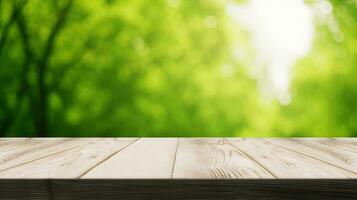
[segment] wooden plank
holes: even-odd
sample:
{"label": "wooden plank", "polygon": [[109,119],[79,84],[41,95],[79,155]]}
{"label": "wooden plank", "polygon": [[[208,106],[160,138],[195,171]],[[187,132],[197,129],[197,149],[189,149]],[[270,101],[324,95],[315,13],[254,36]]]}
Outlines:
{"label": "wooden plank", "polygon": [[152,178],[156,179],[163,178],[170,178],[172,173],[177,144],[177,139],[157,138],[142,138],[104,162],[97,166],[80,178],[136,178],[143,179]]}
{"label": "wooden plank", "polygon": [[131,199],[150,200],[154,199],[177,200],[195,199],[216,200],[288,200],[314,200],[318,199],[329,200],[348,200],[357,199],[357,180],[353,179],[348,180],[312,179],[305,180],[301,179],[280,180],[276,179],[215,179],[211,180],[203,179],[176,179],[172,180],[162,179],[86,179],[78,180],[51,180],[53,199],[98,199],[102,200],[111,199]]}
{"label": "wooden plank", "polygon": [[7,145],[13,145],[15,143],[20,145],[22,143],[26,142],[30,140],[34,140],[30,138],[0,138],[0,149]]}
{"label": "wooden plank", "polygon": [[[136,140],[134,139],[119,139],[107,138],[105,139],[97,139],[87,144],[58,153],[18,166],[0,172],[0,178],[12,178],[10,179],[19,178],[59,178],[63,179],[72,178],[77,178],[113,154],[119,151]],[[77,139],[76,141],[80,141],[83,139]]]}
{"label": "wooden plank", "polygon": [[[87,140],[89,139],[64,139],[46,139],[39,142],[35,139],[18,140],[19,146],[12,140],[0,140],[0,155],[17,154],[5,162],[18,162],[19,164],[0,171],[0,199],[246,199],[250,200],[267,199],[357,199],[357,180],[354,171],[355,165],[354,140],[344,140],[317,139],[301,139],[292,141],[284,139],[193,139],[189,138],[181,139],[171,139],[149,138],[137,140],[133,138],[119,139],[110,138]],[[86,141],[76,147],[74,141]],[[11,148],[14,144],[18,148]],[[73,146],[68,148],[70,142]],[[30,158],[32,154],[36,159]],[[49,149],[52,153],[48,154]]]}
{"label": "wooden plank", "polygon": [[357,138],[332,138],[328,139],[322,139],[318,140],[318,142],[328,146],[330,146],[336,149],[341,149],[343,150],[352,152],[357,153]]}
{"label": "wooden plank", "polygon": [[42,141],[39,143],[32,143],[30,140],[28,144],[23,146],[19,146],[19,147],[10,151],[5,151],[0,153],[0,172],[6,169],[20,165],[24,163],[32,161],[64,150],[77,147],[84,144],[88,143],[94,139],[82,139],[78,140],[53,138],[54,139],[35,139]]}
{"label": "wooden plank", "polygon": [[0,153],[5,153],[3,152],[18,150],[22,148],[27,146],[31,146],[39,144],[44,142],[48,140],[41,139],[43,140],[37,139],[24,138],[14,139],[9,139],[5,138],[7,139],[0,139]]}
{"label": "wooden plank", "polygon": [[229,143],[221,139],[180,139],[177,151],[176,160],[174,169],[173,178],[186,178],[190,179],[192,178],[215,179],[254,178],[274,178],[274,176],[242,152]]}
{"label": "wooden plank", "polygon": [[329,145],[325,145],[322,143],[326,142],[326,139],[269,139],[269,141],[273,143],[293,150],[298,151],[306,155],[322,161],[326,162],[335,166],[341,168],[348,170],[357,174],[357,154],[350,151],[343,150],[333,147]]}
{"label": "wooden plank", "polygon": [[50,185],[50,181],[42,179],[0,179],[0,199],[3,200],[52,200],[51,196],[52,194]]}
{"label": "wooden plank", "polygon": [[103,200],[108,199],[162,199],[173,200],[196,199],[229,200],[227,199],[261,200],[265,199],[284,200],[288,199],[295,200],[323,199],[334,200],[346,200],[357,199],[357,179],[352,179],[348,180],[314,179],[303,180],[299,179],[288,180],[254,179],[218,179],[214,180],[180,179],[173,180],[161,179],[147,179],[143,180],[121,179],[59,179],[44,180],[42,179],[0,179],[0,197],[5,200],[16,199],[26,200],[27,199],[51,200],[62,199],[99,199]]}
{"label": "wooden plank", "polygon": [[280,178],[298,178],[302,179],[313,178],[357,178],[356,174],[346,170],[341,169],[305,155],[295,151],[275,145],[269,141],[265,140],[257,139],[229,139],[229,142],[236,146],[239,149],[247,153],[250,157],[258,162],[277,177]]}

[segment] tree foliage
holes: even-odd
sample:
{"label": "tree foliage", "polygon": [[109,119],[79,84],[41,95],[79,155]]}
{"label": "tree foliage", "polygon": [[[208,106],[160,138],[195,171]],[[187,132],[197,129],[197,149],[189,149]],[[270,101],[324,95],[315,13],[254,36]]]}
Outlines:
{"label": "tree foliage", "polygon": [[332,1],[335,15],[343,34],[343,41],[337,41],[325,25],[317,27],[314,46],[310,54],[295,64],[292,89],[293,101],[286,107],[276,102],[265,102],[258,93],[256,81],[249,76],[246,63],[236,60],[231,52],[233,41],[239,40],[249,55],[249,36],[243,31],[238,34],[234,31],[225,10],[226,1],[212,0],[157,0],[153,1],[131,0],[116,1],[112,0],[47,0],[18,0],[8,1],[0,0],[0,136],[7,136],[357,136],[357,73],[356,2],[351,0],[347,3],[336,0]]}

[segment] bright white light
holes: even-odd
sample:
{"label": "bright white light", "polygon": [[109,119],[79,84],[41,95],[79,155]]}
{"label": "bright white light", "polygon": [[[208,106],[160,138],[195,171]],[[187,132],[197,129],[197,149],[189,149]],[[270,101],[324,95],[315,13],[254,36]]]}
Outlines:
{"label": "bright white light", "polygon": [[332,35],[336,42],[342,42],[344,38],[342,32],[338,23],[333,14],[333,7],[331,3],[327,0],[316,0],[314,7],[315,14],[317,17],[317,21],[319,25],[323,25],[326,24],[332,34]]}
{"label": "bright white light", "polygon": [[[290,104],[291,98],[289,91],[290,77],[293,64],[300,58],[307,54],[310,49],[312,44],[314,31],[313,16],[313,12],[308,6],[304,4],[304,0],[250,0],[248,4],[243,6],[238,6],[234,4],[227,5],[227,13],[239,22],[245,28],[252,34],[252,42],[257,51],[256,66],[252,67],[252,75],[258,80],[258,84],[264,95],[271,96],[278,99],[283,104]],[[332,8],[326,8],[327,11]]]}

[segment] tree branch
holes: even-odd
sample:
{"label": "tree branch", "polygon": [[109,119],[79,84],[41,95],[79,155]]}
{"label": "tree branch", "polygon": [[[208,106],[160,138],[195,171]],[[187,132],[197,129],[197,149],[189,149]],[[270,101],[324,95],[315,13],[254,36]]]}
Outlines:
{"label": "tree branch", "polygon": [[22,65],[20,77],[20,82],[18,90],[16,93],[16,104],[13,109],[7,109],[6,113],[6,117],[4,121],[0,124],[0,133],[5,134],[14,122],[16,117],[21,109],[22,108],[23,100],[27,92],[28,88],[28,86],[27,79],[30,68],[31,62],[33,59],[33,55],[29,43],[28,28],[27,28],[24,16],[20,13],[19,12],[14,19],[18,27],[22,43],[24,53],[25,57],[24,61]]}
{"label": "tree branch", "polygon": [[9,20],[5,25],[1,35],[0,42],[0,56],[4,47],[5,43],[7,39],[9,31],[19,14],[21,13],[24,6],[26,5],[27,1],[27,0],[25,1],[19,5],[16,5],[15,0],[13,3],[13,10]]}
{"label": "tree branch", "polygon": [[46,136],[47,134],[48,118],[47,114],[48,100],[48,94],[47,87],[45,82],[45,78],[47,74],[48,64],[49,58],[53,51],[56,38],[65,21],[70,8],[72,4],[72,0],[68,0],[66,5],[61,10],[58,15],[57,21],[55,23],[50,33],[44,48],[42,56],[38,62],[38,81],[37,79],[39,90],[39,96],[38,115],[36,125],[38,133],[38,136]]}

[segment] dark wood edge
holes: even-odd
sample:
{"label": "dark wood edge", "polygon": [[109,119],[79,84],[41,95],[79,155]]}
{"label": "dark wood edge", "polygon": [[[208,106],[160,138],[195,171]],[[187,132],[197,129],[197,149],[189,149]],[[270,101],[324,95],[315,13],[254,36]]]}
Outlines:
{"label": "dark wood edge", "polygon": [[265,199],[315,199],[333,200],[336,199],[357,199],[357,179],[282,179],[278,180],[274,179],[237,179],[233,180],[229,179],[225,180],[169,179],[101,179],[0,179],[0,199],[95,199],[188,199],[241,199],[248,200],[252,199],[256,200]]}

